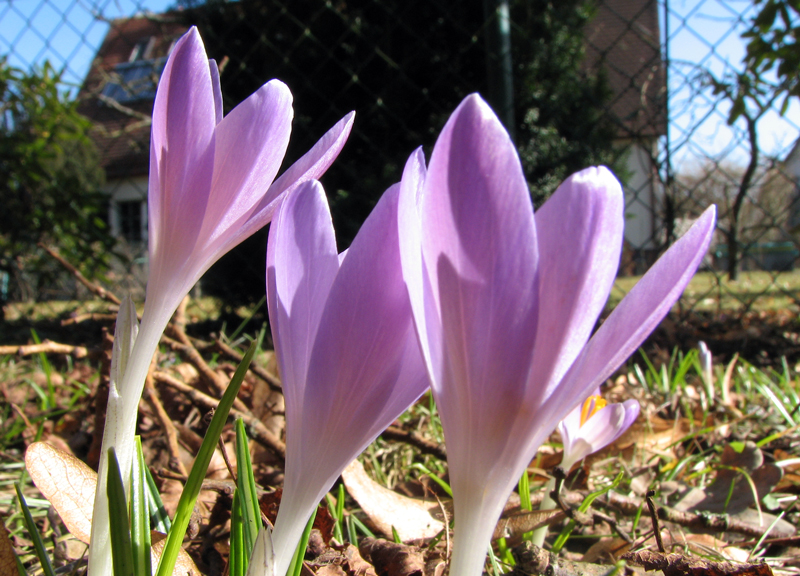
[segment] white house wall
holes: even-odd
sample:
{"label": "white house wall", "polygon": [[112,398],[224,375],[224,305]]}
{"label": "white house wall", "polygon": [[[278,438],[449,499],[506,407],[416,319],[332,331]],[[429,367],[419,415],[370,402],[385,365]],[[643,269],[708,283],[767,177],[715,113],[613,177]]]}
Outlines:
{"label": "white house wall", "polygon": [[110,195],[109,210],[109,223],[112,235],[116,237],[121,237],[121,227],[119,209],[119,204],[123,202],[140,201],[141,219],[141,242],[147,242],[147,198],[148,176],[141,176],[122,180],[114,180],[107,182],[102,191]]}
{"label": "white house wall", "polygon": [[633,250],[651,250],[657,247],[654,238],[658,230],[658,221],[662,203],[661,201],[663,193],[660,184],[656,179],[652,159],[654,155],[655,141],[642,143],[631,142],[623,144],[627,147],[626,166],[629,172],[625,188],[625,239]]}

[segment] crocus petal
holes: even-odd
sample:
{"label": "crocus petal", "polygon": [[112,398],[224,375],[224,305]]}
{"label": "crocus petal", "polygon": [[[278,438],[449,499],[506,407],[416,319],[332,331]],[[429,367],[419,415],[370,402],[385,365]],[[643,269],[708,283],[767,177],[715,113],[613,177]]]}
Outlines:
{"label": "crocus petal", "polygon": [[219,70],[216,61],[213,59],[209,59],[209,66],[212,84],[215,110],[215,119],[217,125],[223,120],[223,106]]}
{"label": "crocus petal", "polygon": [[[280,81],[272,80],[263,86],[235,108],[217,125],[214,164],[213,189],[215,193],[209,202],[201,236],[210,245],[214,245],[216,239],[249,214],[275,178],[288,145],[293,114],[292,109],[292,97],[288,87]],[[239,191],[231,195],[230,190]]]}
{"label": "crocus petal", "polygon": [[547,413],[552,414],[563,413],[564,406],[569,406],[576,397],[586,397],[590,391],[598,387],[635,351],[669,311],[680,296],[706,254],[715,229],[716,207],[711,205],[680,239],[667,250],[618,305],[593,336],[549,401]]}
{"label": "crocus petal", "polygon": [[174,250],[174,245],[193,245],[200,228],[178,231],[164,223],[174,221],[201,222],[209,193],[213,166],[213,143],[216,117],[211,75],[202,41],[195,27],[177,42],[161,76],[154,104],[151,144],[151,166],[148,197],[151,254]]}
{"label": "crocus petal", "polygon": [[540,282],[537,335],[528,387],[529,393],[545,399],[572,364],[589,338],[609,295],[615,279],[622,247],[624,219],[624,199],[621,185],[606,167],[586,169],[569,177],[535,215],[539,252]]}
{"label": "crocus petal", "polygon": [[356,112],[350,112],[338,122],[303,156],[298,160],[271,185],[264,201],[260,204],[260,208],[270,203],[275,197],[308,179],[318,179],[334,161],[340,152],[352,128]]}
{"label": "crocus petal", "polygon": [[327,170],[340,153],[347,139],[353,124],[355,113],[351,112],[334,125],[309,151],[298,160],[272,184],[243,224],[236,237],[238,242],[247,237],[270,221],[274,212],[284,195],[300,184],[308,180],[317,179]]}
{"label": "crocus petal", "polygon": [[[435,304],[436,298],[432,291],[430,279],[422,258],[422,223],[420,218],[419,205],[426,173],[424,153],[420,147],[409,158],[404,169],[401,186],[398,210],[398,218],[400,233],[400,246],[403,275],[408,289],[415,322],[415,329],[420,342],[421,352],[432,381],[441,382],[441,322]],[[438,370],[434,374],[434,366]]]}
{"label": "crocus petal", "polygon": [[[427,232],[422,247],[425,266],[441,315],[443,355],[449,358],[443,372],[434,366],[434,374],[443,373],[441,381],[432,381],[440,396],[441,416],[458,429],[469,428],[468,437],[505,441],[506,434],[496,415],[518,406],[520,386],[528,372],[535,335],[537,304],[537,260],[536,237],[531,201],[516,151],[506,132],[487,104],[475,95],[464,100],[448,121],[434,147],[420,203],[421,227]],[[466,448],[472,441],[461,442],[456,433],[454,441],[448,444],[448,451]]]}
{"label": "crocus petal", "polygon": [[[385,193],[357,235],[326,295],[295,291],[292,313],[302,304],[316,306],[315,298],[325,299],[325,305],[313,345],[305,380],[291,393],[302,394],[302,401],[291,403],[288,389],[293,383],[285,380],[287,433],[287,455],[283,496],[273,535],[276,558],[276,575],[284,575],[306,522],[314,508],[342,471],[370,442],[427,389],[427,377],[412,328],[410,303],[401,272],[397,216],[399,185]],[[281,294],[282,277],[289,264],[290,252],[277,243],[270,250],[277,294]],[[300,193],[308,194],[308,186],[291,193],[280,209],[278,227],[286,227],[282,216],[301,218],[301,206],[294,198]],[[282,332],[272,327],[277,349],[283,347]],[[269,241],[278,240],[293,232],[279,229]],[[279,356],[282,372],[285,357],[294,351],[287,349]],[[279,298],[269,298],[271,305],[287,307]],[[300,233],[307,233],[309,226],[305,225]],[[288,320],[279,317],[279,326]],[[302,239],[301,245],[314,243]],[[325,197],[321,192],[317,204]],[[301,230],[296,221],[293,228]]]}
{"label": "crocus petal", "polygon": [[[451,116],[435,145],[419,204],[424,264],[434,301],[424,305],[441,311],[441,366],[432,366],[432,384],[447,439],[450,478],[454,495],[457,530],[451,574],[472,574],[481,565],[491,533],[509,490],[519,477],[518,467],[524,466],[525,436],[517,436],[510,423],[533,416],[522,401],[536,332],[538,292],[538,254],[532,206],[517,154],[505,130],[485,102],[475,95],[468,97]],[[420,322],[420,311],[415,309],[415,321]],[[486,462],[503,462],[494,467]]]}
{"label": "crocus petal", "polygon": [[[308,181],[286,198],[270,229],[267,258],[267,288],[269,315],[282,378],[287,413],[301,413],[307,369],[313,344],[330,288],[339,269],[335,235],[327,200],[322,186],[316,181]],[[293,439],[296,434],[287,434],[287,439]],[[276,265],[281,273],[276,273]]]}
{"label": "crocus petal", "polygon": [[623,403],[610,404],[600,409],[583,424],[576,429],[565,426],[559,426],[560,431],[564,434],[565,428],[575,436],[564,442],[564,454],[561,466],[566,472],[577,462],[589,455],[600,450],[617,440],[630,426],[638,416],[640,408],[637,400],[628,400]]}

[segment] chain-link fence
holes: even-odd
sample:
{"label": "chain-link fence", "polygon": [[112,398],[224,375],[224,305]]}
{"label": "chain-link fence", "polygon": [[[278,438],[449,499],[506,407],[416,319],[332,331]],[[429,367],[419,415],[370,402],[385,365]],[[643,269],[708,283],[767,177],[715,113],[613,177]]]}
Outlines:
{"label": "chain-link fence", "polygon": [[[681,303],[687,309],[736,309],[796,306],[800,297],[800,275],[794,270],[800,256],[798,186],[800,159],[798,107],[771,71],[762,75],[749,96],[742,61],[748,39],[742,39],[763,3],[714,0],[681,3],[665,0],[561,0],[309,0],[173,1],[157,0],[6,0],[0,4],[0,52],[20,76],[41,74],[44,61],[51,63],[65,96],[90,123],[89,133],[97,153],[88,159],[103,168],[100,207],[92,222],[116,239],[102,279],[127,291],[141,289],[145,278],[147,221],[146,201],[150,114],[156,81],[174,40],[193,24],[199,28],[209,54],[219,65],[226,112],[271,77],[286,81],[294,94],[295,118],[287,163],[297,158],[338,119],[353,108],[357,113],[355,127],[343,154],[324,177],[342,246],[347,244],[382,191],[398,179],[407,155],[421,144],[428,152],[448,115],[466,94],[478,91],[490,102],[516,139],[535,200],[540,203],[567,174],[589,164],[604,163],[612,167],[626,187],[626,243],[616,295],[632,285],[623,277],[641,274],[708,204],[718,204],[719,224],[709,257]],[[217,264],[202,281],[201,291],[236,302],[257,301],[263,294],[265,234],[260,233]],[[6,299],[80,298],[74,282],[57,282],[34,266],[32,256],[6,242],[0,255],[0,289]],[[18,178],[6,169],[3,195],[24,194]],[[5,139],[21,127],[4,101]],[[38,238],[59,246],[58,225]],[[7,99],[13,77],[2,88]]]}

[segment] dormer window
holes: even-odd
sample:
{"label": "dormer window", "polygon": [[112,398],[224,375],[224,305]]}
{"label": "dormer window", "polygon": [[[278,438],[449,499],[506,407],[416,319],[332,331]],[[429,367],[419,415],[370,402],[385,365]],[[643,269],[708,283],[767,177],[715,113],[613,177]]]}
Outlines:
{"label": "dormer window", "polygon": [[155,39],[156,38],[151,36],[140,40],[136,43],[131,52],[128,62],[134,62],[149,59],[151,54]]}
{"label": "dormer window", "polygon": [[103,99],[112,99],[119,103],[129,103],[154,98],[158,81],[167,58],[152,59],[152,54],[155,43],[155,36],[150,36],[140,40],[133,46],[128,61],[114,66],[109,78],[102,91],[101,95]]}

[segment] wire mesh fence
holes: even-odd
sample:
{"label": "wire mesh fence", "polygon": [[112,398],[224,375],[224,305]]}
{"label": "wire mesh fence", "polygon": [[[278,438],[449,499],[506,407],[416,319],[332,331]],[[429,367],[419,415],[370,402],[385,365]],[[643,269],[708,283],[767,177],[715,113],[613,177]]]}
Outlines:
{"label": "wire mesh fence", "polygon": [[[292,89],[296,117],[285,165],[297,158],[345,113],[356,109],[356,124],[344,152],[324,178],[342,248],[350,241],[380,194],[399,177],[407,155],[420,145],[429,151],[446,118],[465,95],[479,91],[494,107],[517,143],[535,202],[541,203],[566,175],[589,164],[605,163],[617,173],[626,190],[626,242],[615,296],[619,296],[697,216],[711,203],[718,204],[719,224],[709,257],[680,304],[684,310],[737,310],[797,306],[800,296],[800,275],[795,270],[800,255],[798,183],[800,160],[798,104],[773,72],[765,72],[751,98],[740,90],[747,37],[762,3],[709,0],[681,4],[664,0],[614,0],[546,2],[539,0],[242,0],[238,2],[181,0],[14,0],[0,3],[0,48],[4,68],[17,70],[4,79],[4,139],[16,144],[28,110],[16,111],[7,101],[25,78],[40,86],[44,62],[50,62],[62,99],[90,121],[85,130],[96,152],[84,162],[101,168],[105,178],[81,184],[95,187],[101,195],[75,193],[69,205],[81,211],[81,198],[91,198],[98,210],[86,222],[114,239],[110,245],[93,239],[87,246],[107,256],[92,271],[117,289],[141,294],[146,277],[147,193],[150,117],[157,80],[174,41],[193,24],[199,28],[209,54],[219,65],[226,113],[266,81],[278,77]],[[70,232],[38,215],[39,228],[10,240],[9,231],[26,225],[19,216],[29,206],[18,198],[64,194],[62,165],[49,157],[33,192],[6,161],[2,194],[19,203],[21,213],[7,214],[0,235],[0,294],[4,300],[74,299],[86,296],[71,278],[59,275],[35,257],[37,240],[60,247]],[[254,302],[262,298],[266,235],[262,231],[225,258],[204,277],[199,290],[234,303]],[[41,105],[35,113],[59,115],[58,109]],[[63,147],[65,156],[76,158],[73,148]]]}

